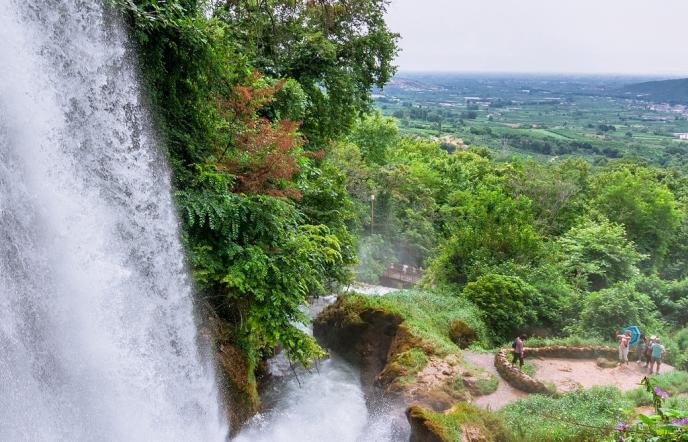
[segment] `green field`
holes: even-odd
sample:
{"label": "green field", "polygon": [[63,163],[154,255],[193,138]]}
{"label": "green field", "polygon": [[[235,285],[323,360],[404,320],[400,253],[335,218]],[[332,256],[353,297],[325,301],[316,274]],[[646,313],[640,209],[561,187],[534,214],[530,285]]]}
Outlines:
{"label": "green field", "polygon": [[[481,83],[472,83],[465,79],[444,78],[439,86],[420,76],[412,89],[392,86],[378,94],[376,104],[381,113],[397,118],[402,134],[429,137],[451,136],[460,139],[467,145],[480,145],[492,148],[500,156],[526,156],[541,157],[582,156],[592,161],[603,161],[608,158],[632,157],[641,158],[653,164],[670,167],[688,168],[688,142],[677,139],[676,133],[688,132],[688,110],[681,112],[680,108],[660,107],[647,103],[604,95],[604,85],[579,85],[577,89],[572,86],[565,90],[545,89],[523,93],[526,78],[518,82],[503,80],[486,80]],[[606,89],[613,91],[616,84],[610,83]]]}

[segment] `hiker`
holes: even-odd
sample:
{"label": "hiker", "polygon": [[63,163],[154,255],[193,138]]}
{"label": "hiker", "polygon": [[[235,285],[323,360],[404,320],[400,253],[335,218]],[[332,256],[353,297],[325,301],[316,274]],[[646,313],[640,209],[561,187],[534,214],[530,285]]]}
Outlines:
{"label": "hiker", "polygon": [[643,334],[641,334],[638,342],[636,350],[637,360],[637,364],[641,364],[643,361],[645,357],[645,351],[647,347],[648,343],[646,336]]}
{"label": "hiker", "polygon": [[655,374],[659,374],[661,362],[662,357],[665,355],[666,351],[665,347],[661,343],[660,338],[657,338],[655,342],[651,347],[651,353],[650,370],[649,374],[653,374],[653,369],[656,364]]}
{"label": "hiker", "polygon": [[619,342],[619,364],[628,364],[628,356],[630,343],[631,335],[630,331],[626,331],[625,333],[616,337]]}
{"label": "hiker", "polygon": [[656,341],[657,337],[653,335],[654,336],[651,336],[648,342],[646,347],[644,357],[645,355],[645,368],[648,368],[651,361],[652,350],[652,346]]}
{"label": "hiker", "polygon": [[523,335],[521,336],[517,336],[514,341],[512,345],[513,349],[513,359],[512,364],[516,364],[517,359],[519,362],[519,367],[522,368],[524,364],[524,344],[525,336]]}

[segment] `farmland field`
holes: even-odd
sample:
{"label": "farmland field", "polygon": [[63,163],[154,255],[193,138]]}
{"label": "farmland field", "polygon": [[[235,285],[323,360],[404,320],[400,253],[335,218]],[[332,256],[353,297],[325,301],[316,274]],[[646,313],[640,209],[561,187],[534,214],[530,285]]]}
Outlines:
{"label": "farmland field", "polygon": [[501,157],[528,156],[547,158],[576,155],[598,162],[610,158],[633,157],[664,166],[688,167],[688,142],[677,138],[676,134],[688,132],[688,106],[646,102],[619,92],[623,86],[648,79],[628,77],[600,77],[476,76],[441,74],[399,74],[387,88],[375,94],[377,107],[383,114],[397,118],[402,133],[428,138],[448,135],[460,139],[466,144],[490,147]]}

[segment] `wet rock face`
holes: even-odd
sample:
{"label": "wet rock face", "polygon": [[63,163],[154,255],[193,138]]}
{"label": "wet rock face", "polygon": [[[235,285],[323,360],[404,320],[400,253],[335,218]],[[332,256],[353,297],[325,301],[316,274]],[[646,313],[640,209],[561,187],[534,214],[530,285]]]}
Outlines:
{"label": "wet rock face", "polygon": [[256,384],[249,375],[251,370],[243,352],[231,344],[218,344],[217,359],[221,376],[223,392],[227,402],[227,409],[231,425],[231,429],[235,433],[252,417],[260,410],[260,401]]}
{"label": "wet rock face", "polygon": [[360,367],[362,384],[366,386],[372,386],[376,383],[378,376],[386,366],[393,348],[392,344],[402,319],[398,316],[379,309],[371,309],[360,312],[352,312],[343,307],[343,301],[339,300],[334,304],[328,307],[314,320],[313,327],[314,336],[326,347],[334,350],[348,360]]}
{"label": "wet rock face", "polygon": [[[323,345],[342,355],[360,368],[361,379],[369,399],[377,395],[393,397],[405,404],[419,404],[436,411],[445,411],[458,402],[468,402],[475,396],[483,394],[479,384],[489,379],[489,374],[466,368],[459,354],[438,354],[433,345],[413,333],[399,316],[381,309],[368,307],[342,298],[322,312],[314,321],[314,334]],[[453,321],[453,329],[457,339],[465,345],[475,339],[475,331],[461,320]]]}
{"label": "wet rock face", "polygon": [[214,352],[215,356],[218,381],[221,388],[221,396],[230,424],[231,433],[236,434],[248,420],[252,418],[260,409],[260,399],[254,371],[247,359],[245,352],[227,340],[229,325],[213,313],[211,306],[205,303],[199,303],[198,307],[202,325],[199,330],[199,336],[202,343]]}

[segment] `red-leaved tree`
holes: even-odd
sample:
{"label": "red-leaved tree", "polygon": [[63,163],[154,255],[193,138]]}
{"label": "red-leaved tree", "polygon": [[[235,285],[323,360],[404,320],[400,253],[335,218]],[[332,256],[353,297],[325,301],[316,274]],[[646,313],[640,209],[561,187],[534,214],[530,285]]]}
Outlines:
{"label": "red-leaved tree", "polygon": [[287,119],[272,121],[265,117],[259,115],[259,111],[271,103],[276,92],[284,86],[284,82],[280,81],[273,85],[267,85],[262,82],[260,74],[254,73],[248,85],[236,85],[228,97],[216,97],[217,108],[226,124],[224,141],[215,145],[213,149],[214,158],[213,162],[218,170],[235,175],[234,192],[264,194],[295,199],[301,199],[301,194],[295,187],[293,180],[300,170],[299,161],[309,155],[301,149],[306,140],[299,132],[300,123]]}

